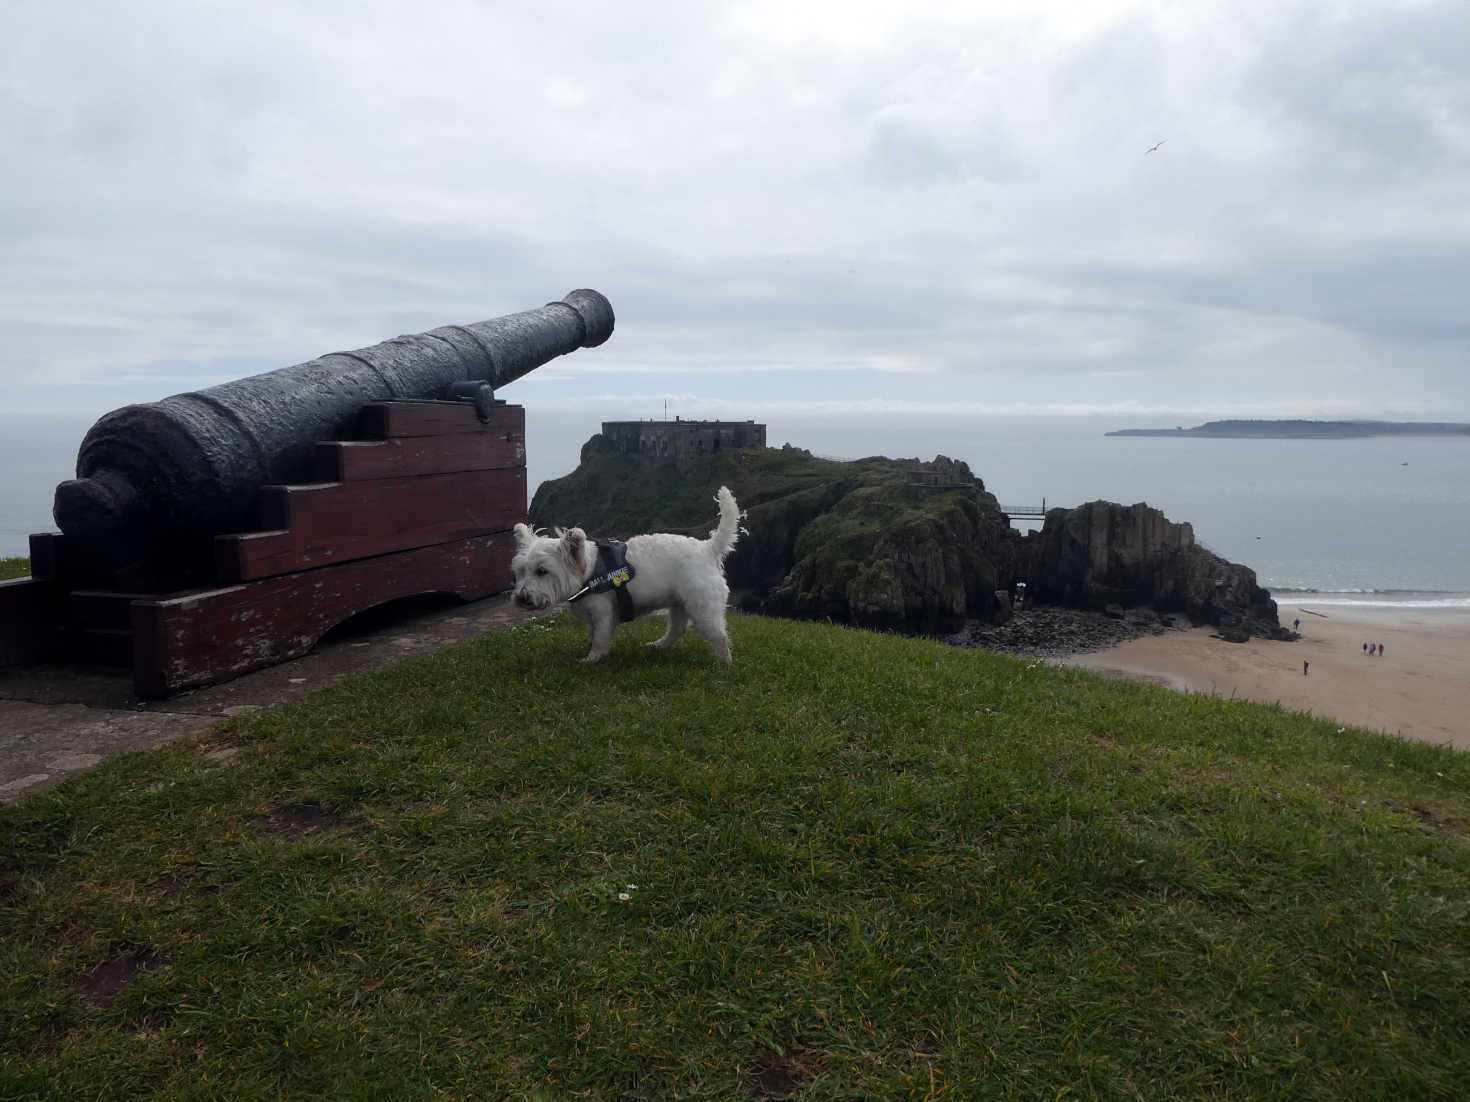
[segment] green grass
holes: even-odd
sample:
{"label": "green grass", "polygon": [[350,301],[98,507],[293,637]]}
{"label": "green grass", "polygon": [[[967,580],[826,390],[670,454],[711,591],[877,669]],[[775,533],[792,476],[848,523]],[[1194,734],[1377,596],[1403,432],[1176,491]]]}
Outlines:
{"label": "green grass", "polygon": [[732,615],[736,664],[722,670],[696,638],[665,654],[640,649],[660,625],[630,624],[605,664],[582,667],[583,630],[563,616],[334,687],[284,709],[233,720],[203,737],[123,759],[0,811],[0,1098],[323,1098],[1455,1098],[1470,1090],[1470,757],[1256,705],[1180,694],[925,641]]}
{"label": "green grass", "polygon": [[26,577],[30,577],[30,563],[28,558],[22,557],[0,558],[0,581]]}

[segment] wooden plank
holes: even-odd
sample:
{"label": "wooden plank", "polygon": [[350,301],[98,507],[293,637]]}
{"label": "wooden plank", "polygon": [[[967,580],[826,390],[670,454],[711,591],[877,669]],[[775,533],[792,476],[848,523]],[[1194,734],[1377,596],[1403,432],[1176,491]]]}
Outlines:
{"label": "wooden plank", "polygon": [[32,577],[0,581],[0,666],[21,665],[60,658],[63,640],[61,615],[63,594],[60,585],[53,579]]}
{"label": "wooden plank", "polygon": [[409,596],[443,592],[471,601],[509,588],[512,582],[509,562],[516,548],[512,533],[501,532],[253,582],[135,601],[132,606],[135,692],[154,699],[193,686],[215,683],[307,653],[328,630],[350,617],[378,605]]}
{"label": "wooden plank", "polygon": [[218,578],[225,582],[257,579],[509,529],[526,514],[526,469],[517,468],[341,483],[326,483],[272,488],[284,502],[288,529],[218,536],[215,541]]}
{"label": "wooden plank", "polygon": [[[398,400],[389,402],[371,403],[363,407],[359,421],[359,431],[366,439],[381,439],[393,437],[432,436],[460,433],[479,433],[485,428],[473,403],[444,401]],[[504,432],[514,428],[524,435],[524,408],[516,405],[495,407],[489,426],[505,425]]]}
{"label": "wooden plank", "polygon": [[257,518],[260,526],[257,531],[273,531],[289,529],[289,493],[294,487],[279,485],[267,485],[259,488],[259,512]]}
{"label": "wooden plank", "polygon": [[31,576],[59,581],[66,589],[145,592],[156,593],[180,589],[213,578],[207,569],[213,546],[208,537],[174,533],[164,547],[149,559],[118,569],[101,568],[90,562],[75,538],[55,531],[30,535]]}
{"label": "wooden plank", "polygon": [[66,630],[66,658],[72,662],[129,668],[134,665],[133,639],[131,629],[80,629],[73,627]]}
{"label": "wooden plank", "polygon": [[67,597],[68,612],[67,617],[69,625],[75,628],[101,630],[129,630],[131,621],[130,606],[133,600],[154,597],[157,593],[146,593],[100,590],[72,590]]}
{"label": "wooden plank", "polygon": [[434,436],[406,437],[383,440],[324,442],[316,444],[316,476],[324,481],[349,481],[525,466],[524,432],[501,430]]}
{"label": "wooden plank", "polygon": [[62,561],[63,535],[58,532],[34,533],[28,537],[32,578],[45,579],[59,578],[62,570]]}

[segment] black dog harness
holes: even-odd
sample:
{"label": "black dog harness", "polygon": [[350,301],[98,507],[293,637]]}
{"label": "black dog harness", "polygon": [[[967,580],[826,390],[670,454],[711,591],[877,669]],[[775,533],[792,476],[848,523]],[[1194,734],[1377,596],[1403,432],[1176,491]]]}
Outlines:
{"label": "black dog harness", "polygon": [[621,621],[630,622],[635,616],[632,599],[626,588],[627,583],[635,576],[635,569],[626,560],[626,543],[614,540],[596,540],[595,544],[598,553],[593,576],[587,580],[583,588],[568,598],[568,603],[576,602],[590,593],[614,592]]}

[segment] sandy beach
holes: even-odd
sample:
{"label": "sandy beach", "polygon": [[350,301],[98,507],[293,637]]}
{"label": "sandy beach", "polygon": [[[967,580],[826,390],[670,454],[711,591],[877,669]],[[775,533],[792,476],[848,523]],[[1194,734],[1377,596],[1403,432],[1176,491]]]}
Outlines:
{"label": "sandy beach", "polygon": [[[1385,608],[1304,603],[1279,605],[1279,619],[1287,626],[1300,617],[1301,641],[1281,642],[1257,639],[1236,645],[1214,637],[1209,627],[1135,639],[1105,651],[1058,659],[1058,664],[1084,668],[1108,675],[1158,682],[1175,689],[1270,703],[1368,729],[1470,750],[1470,609]],[[1383,656],[1367,657],[1364,643],[1382,643]]]}

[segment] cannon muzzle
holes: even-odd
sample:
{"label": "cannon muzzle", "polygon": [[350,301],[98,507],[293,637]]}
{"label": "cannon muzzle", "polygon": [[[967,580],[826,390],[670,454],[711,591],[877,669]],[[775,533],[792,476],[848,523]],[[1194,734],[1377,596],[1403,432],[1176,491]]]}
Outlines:
{"label": "cannon muzzle", "polygon": [[78,453],[77,478],[58,484],[52,515],[75,551],[98,565],[116,567],[139,561],[160,545],[249,528],[260,486],[310,480],[314,443],[351,435],[361,406],[378,400],[448,398],[478,380],[500,388],[560,355],[606,342],[616,323],[610,302],[595,290],[579,289],[544,307],[464,326],[448,326],[183,394],[147,404],[124,407],[103,416],[85,436]]}

